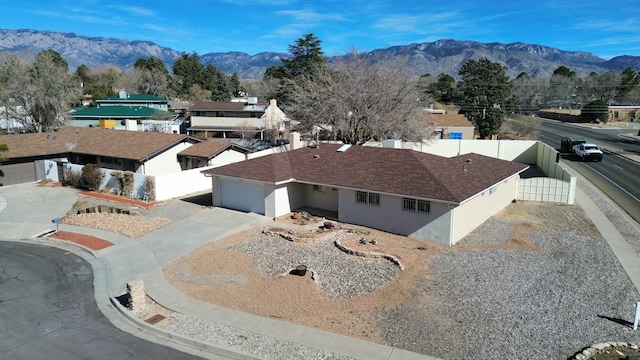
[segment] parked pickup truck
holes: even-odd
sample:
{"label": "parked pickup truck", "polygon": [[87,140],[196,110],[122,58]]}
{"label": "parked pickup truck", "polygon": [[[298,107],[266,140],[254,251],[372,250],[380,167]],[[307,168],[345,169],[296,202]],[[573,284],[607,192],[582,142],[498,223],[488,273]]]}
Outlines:
{"label": "parked pickup truck", "polygon": [[577,145],[586,143],[588,141],[584,138],[578,137],[571,138],[569,137],[565,137],[561,139],[561,143],[560,152],[566,154],[573,154],[574,152],[574,147]]}
{"label": "parked pickup truck", "polygon": [[577,144],[573,146],[573,151],[575,155],[579,157],[584,161],[602,161],[603,157],[603,153],[601,149],[597,145],[588,143],[583,143],[581,144]]}

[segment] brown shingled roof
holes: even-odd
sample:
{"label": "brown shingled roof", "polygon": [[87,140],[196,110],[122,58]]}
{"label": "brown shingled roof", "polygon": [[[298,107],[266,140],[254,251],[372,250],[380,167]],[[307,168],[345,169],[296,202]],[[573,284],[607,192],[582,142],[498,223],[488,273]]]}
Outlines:
{"label": "brown shingled roof", "polygon": [[0,136],[0,144],[6,144],[8,148],[8,151],[0,153],[0,156],[10,159],[20,158],[35,157],[43,155],[49,155],[64,154],[70,151],[64,146],[64,142],[57,141],[57,133],[28,133],[26,134],[12,134]]}
{"label": "brown shingled roof", "polygon": [[56,132],[7,135],[0,137],[0,142],[8,145],[9,151],[2,154],[4,157],[15,158],[67,153],[71,152],[77,153],[106,156],[144,161],[158,154],[164,150],[182,142],[198,142],[198,140],[182,134],[171,134],[155,132],[141,132],[96,128],[65,127]]}
{"label": "brown shingled roof", "polygon": [[420,122],[423,126],[452,127],[474,127],[473,123],[466,118],[463,114],[459,114],[456,112],[448,112],[444,114],[431,113],[425,112],[421,117]]}
{"label": "brown shingled roof", "polygon": [[292,151],[265,156],[204,171],[203,173],[256,180],[273,183],[292,181],[319,184],[433,199],[459,203],[495,185],[509,177],[526,170],[529,166],[476,154],[469,154],[448,158],[406,149],[381,148],[361,146],[353,146],[344,152],[336,152],[340,145],[332,144],[322,144],[317,148],[308,147]]}
{"label": "brown shingled roof", "polygon": [[245,148],[228,141],[209,140],[195,144],[188,148],[178,153],[178,155],[186,156],[199,157],[211,159],[227,149],[232,148],[236,150],[245,154],[251,152],[250,149]]}

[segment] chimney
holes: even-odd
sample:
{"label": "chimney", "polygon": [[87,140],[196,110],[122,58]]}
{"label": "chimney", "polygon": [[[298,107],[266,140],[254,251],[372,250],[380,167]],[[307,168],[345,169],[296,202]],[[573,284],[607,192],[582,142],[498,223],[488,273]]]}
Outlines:
{"label": "chimney", "polygon": [[300,148],[301,147],[300,142],[300,133],[296,132],[291,132],[289,135],[289,150],[295,150]]}

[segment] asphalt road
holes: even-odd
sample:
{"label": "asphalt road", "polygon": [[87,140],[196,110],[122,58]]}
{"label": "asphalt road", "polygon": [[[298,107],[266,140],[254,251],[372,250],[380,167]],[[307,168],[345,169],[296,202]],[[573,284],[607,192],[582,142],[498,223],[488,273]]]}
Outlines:
{"label": "asphalt road", "polygon": [[618,129],[594,129],[572,126],[556,122],[544,121],[541,130],[539,139],[554,148],[559,149],[561,138],[566,136],[573,137],[583,137],[605,149],[605,154],[602,162],[583,162],[572,156],[563,156],[564,163],[576,170],[607,195],[619,206],[627,212],[635,221],[640,222],[640,176],[640,164],[617,155],[616,152],[624,152],[632,154],[640,154],[640,142],[619,136],[623,133],[628,133],[634,130]]}
{"label": "asphalt road", "polygon": [[53,360],[96,359],[200,359],[166,346],[140,339],[116,328],[105,318],[97,307],[94,297],[92,268],[84,259],[56,248],[29,244],[0,241],[0,359],[49,359]]}

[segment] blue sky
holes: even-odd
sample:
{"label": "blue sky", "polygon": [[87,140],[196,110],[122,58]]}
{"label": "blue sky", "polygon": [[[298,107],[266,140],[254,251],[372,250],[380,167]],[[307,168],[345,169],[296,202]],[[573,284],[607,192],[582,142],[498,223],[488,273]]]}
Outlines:
{"label": "blue sky", "polygon": [[433,1],[429,0],[362,1],[356,0],[161,0],[147,1],[96,0],[68,1],[43,0],[0,0],[0,28],[50,30],[73,32],[79,35],[148,41],[180,51],[199,53],[242,51],[252,55],[267,51],[287,52],[288,46],[305,33],[314,33],[322,42],[322,47],[326,55],[344,54],[352,48],[362,51],[446,39],[507,43],[516,42],[544,45],[570,51],[586,51],[606,59],[621,55],[640,56],[640,0],[541,0],[537,1],[495,0],[488,2],[476,0]]}

